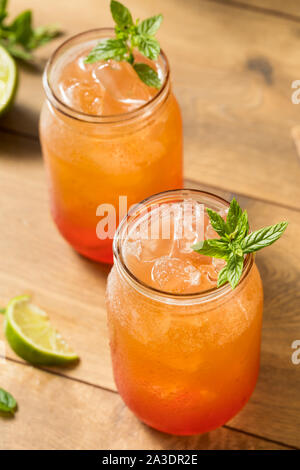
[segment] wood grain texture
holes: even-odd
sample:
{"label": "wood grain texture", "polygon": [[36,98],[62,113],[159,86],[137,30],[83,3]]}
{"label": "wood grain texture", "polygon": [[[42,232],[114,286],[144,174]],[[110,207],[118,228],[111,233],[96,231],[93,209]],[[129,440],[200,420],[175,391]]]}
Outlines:
{"label": "wood grain texture", "polygon": [[[181,0],[149,1],[126,0],[126,4],[141,18],[162,10],[166,18],[159,37],[171,61],[175,88],[183,111],[185,126],[185,167],[187,186],[211,190],[229,199],[236,193],[242,206],[248,209],[253,228],[289,219],[290,224],[283,240],[257,255],[257,262],[264,281],[265,299],[261,373],[257,387],[248,405],[229,424],[235,431],[224,428],[200,437],[180,439],[162,435],[140,424],[124,406],[116,393],[111,368],[107,338],[104,293],[108,268],[90,262],[74,253],[57,232],[50,218],[45,177],[37,136],[38,115],[43,98],[41,72],[47,58],[59,40],[39,51],[37,68],[21,67],[21,84],[16,105],[9,115],[0,121],[0,210],[1,218],[0,251],[1,261],[0,284],[0,306],[16,295],[26,292],[32,293],[35,301],[48,311],[52,321],[83,359],[77,368],[45,372],[15,361],[16,357],[7,346],[7,364],[0,364],[0,384],[15,394],[21,406],[15,420],[1,420],[0,448],[119,448],[124,449],[281,448],[279,443],[300,448],[300,367],[291,363],[292,342],[300,337],[300,255],[298,244],[300,225],[300,163],[291,135],[299,123],[299,108],[290,102],[291,82],[298,77],[299,24],[287,18],[205,0]],[[79,0],[73,2],[26,0],[10,0],[13,13],[29,7],[34,9],[37,24],[58,22],[65,26],[66,36],[96,26],[95,18],[99,18],[99,27],[111,24],[107,0],[86,0],[84,9]],[[292,3],[288,0],[285,4],[288,12]],[[261,2],[267,9],[268,0]],[[1,328],[0,341],[4,339]]]}
{"label": "wood grain texture", "polygon": [[[291,207],[300,207],[300,163],[291,134],[293,127],[299,124],[299,107],[291,103],[291,82],[298,78],[298,54],[300,42],[299,28],[297,24],[286,19],[204,0],[166,0],[162,3],[157,0],[128,0],[127,4],[139,18],[161,10],[165,17],[159,36],[170,60],[175,88],[183,113],[185,133],[185,175],[203,183],[270,201],[274,200]],[[106,0],[87,0],[83,9],[80,0],[69,2],[53,0],[51,4],[37,0],[16,0],[11,3],[14,12],[30,6],[35,10],[36,23],[55,22],[62,24],[67,36],[85,29],[112,24]],[[59,39],[38,52],[38,68],[21,67],[21,84],[16,105],[9,115],[0,122],[2,128],[37,136],[37,121],[43,97],[41,82],[41,71],[47,58],[61,40]]]}
{"label": "wood grain texture", "polygon": [[66,379],[26,366],[8,361],[0,366],[0,377],[1,385],[12,392],[17,399],[19,405],[19,409],[14,418],[1,419],[1,426],[0,449],[127,449],[182,450],[191,449],[285,449],[284,446],[223,428],[201,436],[179,438],[157,432],[140,423],[124,405],[118,395],[114,393]]}
{"label": "wood grain texture", "polygon": [[255,8],[259,12],[263,14],[272,15],[280,15],[285,18],[292,20],[290,21],[300,20],[300,8],[298,0],[208,0],[210,1],[214,1],[226,4],[225,3],[236,6],[238,8],[243,7]]}
{"label": "wood grain texture", "polygon": [[[1,216],[2,224],[0,242],[1,269],[0,276],[0,298],[3,305],[13,296],[26,292],[32,292],[35,301],[48,311],[54,324],[72,345],[81,357],[81,364],[75,368],[56,371],[63,375],[115,391],[111,368],[106,328],[106,314],[104,302],[104,292],[108,268],[88,261],[77,255],[58,234],[49,216],[45,177],[38,144],[31,140],[0,133],[1,150],[0,171],[1,201]],[[300,384],[299,366],[291,364],[291,342],[300,338],[299,308],[300,304],[300,252],[296,247],[300,225],[300,212],[238,196],[239,201],[247,209],[254,228],[288,219],[290,224],[284,238],[275,245],[258,254],[257,261],[263,277],[265,292],[265,314],[263,334],[261,373],[257,388],[250,402],[231,424],[236,428],[290,445],[299,446],[300,408],[299,388]],[[229,199],[233,194],[213,190]],[[10,358],[17,358],[8,347],[6,355]],[[204,187],[188,181],[187,187]],[[0,338],[4,339],[2,332]]]}

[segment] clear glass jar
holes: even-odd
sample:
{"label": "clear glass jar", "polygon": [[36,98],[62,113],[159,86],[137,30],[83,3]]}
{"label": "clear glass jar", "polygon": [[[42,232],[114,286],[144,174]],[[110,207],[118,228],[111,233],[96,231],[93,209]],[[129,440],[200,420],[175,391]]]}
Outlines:
{"label": "clear glass jar", "polygon": [[112,233],[99,239],[95,230],[99,221],[98,205],[106,205],[115,209],[117,224],[119,215],[119,196],[126,196],[128,208],[133,204],[144,198],[160,191],[182,187],[182,125],[180,109],[171,89],[169,65],[166,57],[162,51],[158,61],[163,71],[164,81],[162,87],[152,99],[137,109],[123,114],[98,116],[83,113],[65,104],[56,91],[59,79],[59,72],[66,56],[81,45],[94,44],[102,38],[106,38],[114,35],[114,29],[107,28],[88,31],[73,37],[62,44],[53,54],[46,67],[43,80],[46,97],[40,120],[40,138],[49,181],[51,211],[55,222],[62,235],[78,252],[97,261],[112,262]]}
{"label": "clear glass jar", "polygon": [[187,435],[207,432],[224,424],[244,406],[254,390],[259,370],[263,299],[263,292],[261,279],[252,254],[246,257],[242,276],[238,285],[233,291],[228,283],[221,287],[191,294],[171,294],[149,286],[142,282],[130,271],[124,259],[123,247],[130,229],[152,204],[183,201],[191,198],[215,210],[228,209],[228,202],[212,194],[192,190],[168,191],[148,198],[122,221],[116,234],[114,244],[114,265],[108,279],[107,290],[107,306],[111,353],[115,380],[120,394],[127,405],[141,420],[160,431],[180,435]]}

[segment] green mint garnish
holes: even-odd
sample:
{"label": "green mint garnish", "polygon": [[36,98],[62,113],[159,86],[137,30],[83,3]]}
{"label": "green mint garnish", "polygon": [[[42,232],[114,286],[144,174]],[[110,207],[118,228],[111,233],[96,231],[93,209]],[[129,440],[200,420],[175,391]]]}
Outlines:
{"label": "green mint garnish", "polygon": [[13,396],[2,388],[0,388],[0,412],[14,414],[17,408],[17,403]]}
{"label": "green mint garnish", "polygon": [[223,269],[219,272],[217,286],[220,287],[228,281],[233,289],[237,286],[242,274],[245,254],[255,252],[265,247],[270,245],[280,238],[287,227],[288,222],[282,222],[275,225],[263,228],[254,232],[249,233],[248,215],[246,210],[242,211],[237,201],[232,199],[229,209],[226,221],[217,213],[211,209],[207,208],[207,210],[212,228],[218,233],[221,239],[209,239],[192,246],[193,250],[200,254],[212,257],[223,259],[227,262]]}
{"label": "green mint garnish", "polygon": [[118,1],[112,0],[110,4],[111,13],[116,24],[115,29],[116,38],[112,38],[104,40],[98,43],[85,60],[86,63],[93,63],[113,59],[117,61],[126,61],[131,64],[139,77],[147,86],[153,87],[159,89],[161,86],[161,82],[155,69],[144,63],[140,63],[136,62],[133,54],[134,49],[137,48],[143,55],[151,60],[157,60],[160,53],[160,44],[154,36],[159,28],[163,19],[162,15],[157,15],[140,22],[139,19],[134,23],[130,11]]}
{"label": "green mint garnish", "polygon": [[58,35],[59,32],[56,26],[51,25],[43,27],[33,28],[32,23],[32,10],[27,10],[18,15],[11,23],[5,21],[8,15],[7,7],[8,3],[8,0],[0,0],[0,44],[14,57],[27,61],[33,59],[32,52],[35,49],[45,44]]}
{"label": "green mint garnish", "polygon": [[150,67],[146,64],[142,63],[135,63],[134,62],[133,67],[136,72],[141,80],[149,86],[152,87],[159,89],[161,87],[161,83],[155,70]]}
{"label": "green mint garnish", "polygon": [[0,314],[5,314],[6,310],[5,308],[0,308]]}

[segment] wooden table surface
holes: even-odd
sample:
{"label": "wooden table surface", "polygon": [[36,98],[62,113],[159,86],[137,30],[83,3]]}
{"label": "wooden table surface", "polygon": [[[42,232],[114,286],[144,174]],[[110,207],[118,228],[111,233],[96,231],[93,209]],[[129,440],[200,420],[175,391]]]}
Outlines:
{"label": "wooden table surface", "polygon": [[[248,211],[254,228],[288,219],[290,224],[283,239],[256,257],[264,281],[265,301],[260,378],[251,400],[238,416],[216,431],[200,436],[181,438],[164,435],[141,424],[124,405],[117,393],[112,376],[107,336],[104,292],[108,269],[78,256],[61,238],[50,219],[44,169],[38,139],[38,119],[43,97],[41,73],[48,56],[61,40],[56,40],[39,51],[36,67],[21,66],[20,88],[15,106],[9,114],[0,120],[1,256],[0,301],[3,306],[13,296],[26,292],[32,293],[35,301],[49,312],[52,322],[66,337],[82,358],[80,364],[72,369],[39,369],[24,363],[6,346],[6,361],[0,360],[0,386],[12,392],[20,405],[14,419],[0,419],[0,449],[287,449],[300,447],[300,366],[292,363],[292,342],[300,339],[300,257],[299,244],[300,218],[300,161],[294,140],[300,123],[300,107],[291,103],[291,81],[300,79],[299,64],[300,36],[300,5],[296,0],[241,0],[237,1],[223,0],[125,0],[127,4],[140,19],[162,11],[165,17],[159,36],[171,63],[174,87],[183,112],[185,135],[185,174],[187,187],[206,188],[230,199],[234,193]],[[34,10],[36,24],[59,23],[67,36],[94,27],[112,25],[107,0],[64,1],[10,0],[10,8],[13,14],[29,7]],[[0,340],[5,340],[1,327]]]}

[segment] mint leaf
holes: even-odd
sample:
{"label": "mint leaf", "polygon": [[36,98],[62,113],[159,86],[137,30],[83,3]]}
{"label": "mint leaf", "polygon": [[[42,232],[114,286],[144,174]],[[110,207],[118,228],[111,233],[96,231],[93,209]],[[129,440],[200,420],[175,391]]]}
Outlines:
{"label": "mint leaf", "polygon": [[146,34],[151,36],[155,34],[158,30],[161,25],[163,18],[164,17],[161,14],[154,16],[147,19],[141,22],[138,26],[138,33],[141,34]]}
{"label": "mint leaf", "polygon": [[7,2],[7,0],[0,0],[0,23],[6,18],[7,14],[6,8]]}
{"label": "mint leaf", "polygon": [[241,240],[248,234],[249,230],[248,215],[246,209],[240,216],[236,225],[235,231],[231,234],[230,235],[235,241],[239,241]]}
{"label": "mint leaf", "polygon": [[131,14],[127,7],[126,7],[118,1],[112,0],[110,4],[110,8],[112,16],[115,22],[119,27],[124,28],[124,27],[133,25],[133,22]]}
{"label": "mint leaf", "polygon": [[255,252],[263,248],[272,244],[280,238],[283,233],[287,228],[288,222],[281,222],[281,223],[263,228],[257,231],[251,233],[244,238],[241,242],[241,247],[244,253],[248,253]]}
{"label": "mint leaf", "polygon": [[233,290],[236,287],[239,281],[242,274],[243,269],[244,257],[232,252],[230,255],[226,266],[227,270],[227,278]]}
{"label": "mint leaf", "polygon": [[6,12],[6,10],[7,0],[0,0],[0,14],[3,14],[1,13]]}
{"label": "mint leaf", "polygon": [[123,40],[117,39],[107,39],[98,43],[95,47],[89,54],[85,61],[87,63],[93,63],[102,60],[107,60],[111,59],[120,60],[124,60],[125,56],[127,52],[127,47]]}
{"label": "mint leaf", "polygon": [[141,35],[137,37],[137,45],[140,52],[146,57],[152,60],[157,60],[158,57],[160,53],[160,46],[158,41],[154,38],[150,36],[145,35]]}
{"label": "mint leaf", "polygon": [[227,282],[228,282],[227,273],[227,265],[221,269],[221,270],[218,275],[217,286],[217,287],[221,287],[223,285]]}
{"label": "mint leaf", "polygon": [[32,13],[30,10],[26,10],[17,16],[13,22],[10,27],[10,32],[13,33],[14,40],[19,43],[26,47],[29,41],[32,34],[32,29],[31,25],[32,21]]}
{"label": "mint leaf", "polygon": [[[24,48],[16,44],[15,45],[13,44],[2,43],[2,44],[11,55],[16,58],[25,61],[29,61],[33,59],[31,52],[27,52]],[[1,39],[0,42],[1,44]]]}
{"label": "mint leaf", "polygon": [[42,46],[46,44],[59,35],[60,35],[59,29],[57,25],[48,25],[46,26],[42,26],[34,29],[30,38],[27,45],[28,49],[35,49]]}
{"label": "mint leaf", "polygon": [[238,256],[242,257],[243,255],[243,251],[240,245],[238,244],[240,243],[235,242],[231,244],[231,248],[232,252],[233,253]]}
{"label": "mint leaf", "polygon": [[242,210],[237,202],[235,198],[233,198],[230,204],[230,205],[226,221],[227,224],[229,229],[229,233],[232,233],[236,228],[238,221],[240,218],[242,214]]}
{"label": "mint leaf", "polygon": [[10,413],[14,414],[16,410],[17,406],[17,403],[13,396],[2,388],[0,388],[0,410],[1,412]]}
{"label": "mint leaf", "polygon": [[227,259],[227,258],[230,253],[230,251],[228,247],[228,243],[220,240],[211,239],[213,240],[205,240],[194,245],[192,245],[192,249],[198,253],[204,255],[221,259]]}
{"label": "mint leaf", "polygon": [[216,212],[209,208],[207,208],[207,212],[209,216],[211,225],[212,225],[213,230],[214,230],[221,236],[225,236],[227,228],[226,227],[226,223],[222,217]]}
{"label": "mint leaf", "polygon": [[0,308],[0,314],[5,314],[6,310],[5,308]]}
{"label": "mint leaf", "polygon": [[153,68],[146,64],[142,63],[135,63],[134,62],[133,67],[136,72],[141,80],[147,85],[151,87],[159,89],[161,86],[161,82],[156,71]]}

